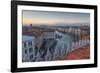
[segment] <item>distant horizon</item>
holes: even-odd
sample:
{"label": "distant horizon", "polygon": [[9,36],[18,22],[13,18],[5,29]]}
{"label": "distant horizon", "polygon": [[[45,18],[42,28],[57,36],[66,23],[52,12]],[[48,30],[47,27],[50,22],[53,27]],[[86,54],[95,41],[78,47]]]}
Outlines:
{"label": "distant horizon", "polygon": [[[49,25],[45,24],[32,24],[33,27],[34,26],[43,26],[41,25],[45,26],[43,25],[48,26],[78,26],[83,25],[81,26],[88,25],[89,27],[90,23],[66,23],[68,24],[64,23],[60,24],[61,23],[57,23],[55,24],[47,24]],[[22,26],[30,26],[31,24],[25,24]]]}

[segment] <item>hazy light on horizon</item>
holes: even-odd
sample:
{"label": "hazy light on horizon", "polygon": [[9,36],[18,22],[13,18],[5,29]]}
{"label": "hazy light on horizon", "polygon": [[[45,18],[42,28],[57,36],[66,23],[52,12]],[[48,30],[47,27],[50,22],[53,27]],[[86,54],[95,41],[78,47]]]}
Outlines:
{"label": "hazy light on horizon", "polygon": [[60,23],[67,23],[65,24],[70,23],[90,23],[90,14],[88,13],[82,13],[68,12],[55,12],[51,11],[53,12],[49,11],[50,12],[46,11],[40,11],[28,10],[24,10],[22,11],[23,15],[22,13],[23,20],[22,18],[23,25],[37,24],[41,24],[39,25],[43,24],[47,25],[52,24],[50,25]]}

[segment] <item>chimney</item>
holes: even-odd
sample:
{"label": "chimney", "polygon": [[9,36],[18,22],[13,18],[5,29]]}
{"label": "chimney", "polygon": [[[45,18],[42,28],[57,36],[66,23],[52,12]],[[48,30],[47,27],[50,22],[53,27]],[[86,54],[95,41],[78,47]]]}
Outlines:
{"label": "chimney", "polygon": [[30,27],[32,27],[32,24],[30,24]]}

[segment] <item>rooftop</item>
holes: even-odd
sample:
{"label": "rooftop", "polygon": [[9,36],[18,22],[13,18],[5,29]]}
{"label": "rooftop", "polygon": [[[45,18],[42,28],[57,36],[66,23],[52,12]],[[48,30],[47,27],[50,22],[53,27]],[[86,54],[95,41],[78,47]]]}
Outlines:
{"label": "rooftop", "polygon": [[35,38],[32,36],[23,35],[22,37],[22,41],[26,41],[33,40]]}
{"label": "rooftop", "polygon": [[89,45],[87,46],[86,47],[77,49],[66,55],[65,54],[65,59],[68,60],[72,60],[85,59],[89,59],[90,57],[90,49]]}

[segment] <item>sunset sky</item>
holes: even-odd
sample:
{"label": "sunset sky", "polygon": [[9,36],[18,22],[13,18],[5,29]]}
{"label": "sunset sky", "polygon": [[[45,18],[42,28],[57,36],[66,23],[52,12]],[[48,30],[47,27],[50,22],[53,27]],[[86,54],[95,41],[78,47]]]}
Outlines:
{"label": "sunset sky", "polygon": [[34,24],[32,25],[36,24],[40,24],[39,25],[43,24],[47,25],[52,24],[50,25],[54,24],[65,23],[63,24],[73,23],[71,24],[76,23],[90,23],[90,14],[88,13],[77,13],[73,12],[75,13],[71,12],[54,12],[48,11],[50,12],[46,11],[40,11],[28,10],[23,10],[22,13],[23,20],[22,18],[23,25],[27,25]]}

